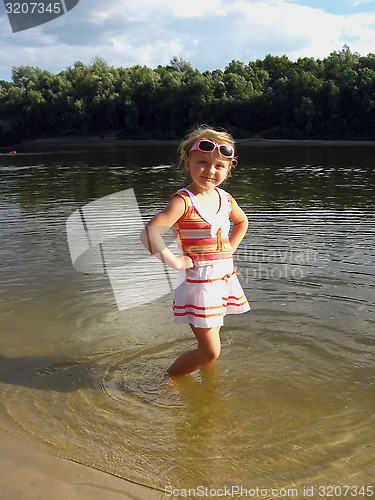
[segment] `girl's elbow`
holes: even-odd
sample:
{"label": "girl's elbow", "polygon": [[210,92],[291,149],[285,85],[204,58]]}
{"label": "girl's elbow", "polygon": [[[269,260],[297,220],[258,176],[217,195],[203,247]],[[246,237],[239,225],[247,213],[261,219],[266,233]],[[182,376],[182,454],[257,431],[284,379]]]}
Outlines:
{"label": "girl's elbow", "polygon": [[145,227],[141,232],[139,238],[143,245],[148,249],[149,249],[149,243],[147,233],[147,228]]}

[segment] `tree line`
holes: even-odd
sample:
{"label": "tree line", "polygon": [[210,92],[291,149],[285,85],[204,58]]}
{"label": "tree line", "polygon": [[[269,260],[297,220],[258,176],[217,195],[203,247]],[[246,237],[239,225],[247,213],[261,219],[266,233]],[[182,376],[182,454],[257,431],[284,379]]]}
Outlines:
{"label": "tree line", "polygon": [[99,134],[109,130],[116,131],[120,139],[180,139],[194,124],[203,123],[226,128],[237,138],[257,137],[287,139],[375,140],[375,53],[364,56],[352,52],[346,44],[340,51],[331,53],[326,59],[301,58],[294,62],[286,56],[269,56],[248,63],[232,60],[225,69],[201,72],[183,59],[173,58],[168,65],[152,69],[146,66],[118,67],[109,66],[101,57],[96,56],[88,66],[78,61],[57,75],[33,66],[12,67],[12,82],[0,81],[0,145],[16,144],[25,139],[59,136]]}

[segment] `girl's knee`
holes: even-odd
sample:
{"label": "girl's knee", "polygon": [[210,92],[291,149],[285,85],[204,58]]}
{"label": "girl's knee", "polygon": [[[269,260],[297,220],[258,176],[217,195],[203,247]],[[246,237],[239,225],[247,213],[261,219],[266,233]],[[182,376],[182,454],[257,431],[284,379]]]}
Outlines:
{"label": "girl's knee", "polygon": [[202,365],[208,364],[215,360],[219,357],[221,348],[219,332],[221,328],[217,327],[204,329],[196,328],[191,325],[193,331],[198,341],[198,352],[200,361]]}
{"label": "girl's knee", "polygon": [[201,359],[204,364],[208,364],[214,361],[219,357],[220,353],[220,346],[212,346],[212,347],[200,350]]}

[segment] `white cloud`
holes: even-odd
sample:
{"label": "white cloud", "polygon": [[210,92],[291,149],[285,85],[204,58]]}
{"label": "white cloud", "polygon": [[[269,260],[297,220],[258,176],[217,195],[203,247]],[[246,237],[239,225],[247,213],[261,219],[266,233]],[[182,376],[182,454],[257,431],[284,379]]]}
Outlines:
{"label": "white cloud", "polygon": [[228,9],[223,2],[229,0],[206,0],[203,2],[200,0],[189,0],[189,2],[182,0],[139,0],[135,1],[127,0],[106,0],[104,8],[102,1],[92,0],[89,5],[86,4],[85,8],[90,10],[88,16],[94,19],[99,19],[102,15],[104,19],[113,16],[124,16],[130,21],[145,21],[154,22],[169,18],[187,19],[192,18],[200,18],[207,15],[216,16],[222,16],[227,14]]}
{"label": "white cloud", "polygon": [[[249,24],[249,34],[253,27],[263,27],[264,37],[275,40],[275,46],[279,46],[277,52],[287,53],[292,59],[301,55],[328,55],[329,51],[339,48],[336,43],[340,38],[345,22],[344,17],[326,13],[321,10],[290,3],[280,2],[276,5],[263,2],[258,2],[251,4],[242,0],[234,3],[233,7],[243,18],[243,22]],[[253,41],[261,51],[261,47],[255,39]],[[277,40],[282,40],[281,45]]]}
{"label": "white cloud", "polygon": [[150,16],[156,16],[159,12],[159,17],[166,16],[170,16],[178,18],[199,18],[205,16],[205,15],[218,16],[226,15],[228,9],[221,0],[205,0],[203,3],[202,0],[189,0],[189,2],[178,0],[137,0],[137,2],[125,2],[127,5],[127,14],[138,18],[145,15]]}
{"label": "white cloud", "polygon": [[142,65],[155,66],[154,61],[158,60],[163,62],[160,64],[167,64],[171,58],[170,53],[179,53],[182,49],[181,43],[177,40],[171,40],[167,42],[163,41],[156,41],[156,43],[150,43],[139,46],[134,46],[130,40],[112,39],[114,57],[118,60],[124,59],[123,58],[126,53],[129,63],[126,65],[134,65],[138,64]]}
{"label": "white cloud", "polygon": [[[279,55],[285,54],[293,60],[303,56],[318,58],[323,58],[329,55],[333,50],[340,50],[346,42],[353,50],[365,55],[374,50],[375,42],[375,13],[348,15],[339,15],[328,13],[321,9],[317,9],[280,0],[272,1],[253,1],[239,0],[232,4],[231,18],[235,19],[235,30],[237,37],[237,44],[232,43],[232,48],[237,50],[235,57],[246,61],[246,54],[250,52],[258,57],[263,57],[268,53]],[[231,37],[227,37],[229,43]]]}
{"label": "white cloud", "polygon": [[[276,55],[286,55],[293,60],[302,57],[324,58],[347,43],[351,49],[365,55],[375,49],[375,12],[348,14],[334,14],[286,0],[207,0],[203,2],[199,0],[130,0],[91,0],[87,2],[82,0],[77,6],[64,16],[37,28],[13,34],[5,15],[0,16],[0,79],[9,76],[11,67],[25,64],[36,65],[54,72],[59,71],[79,60],[88,63],[97,54],[103,57],[110,65],[121,66],[144,64],[155,67],[159,64],[167,64],[173,56],[185,58],[201,70],[223,68],[233,59],[247,61],[257,58],[263,58],[269,53]],[[358,5],[368,0],[351,0]]]}

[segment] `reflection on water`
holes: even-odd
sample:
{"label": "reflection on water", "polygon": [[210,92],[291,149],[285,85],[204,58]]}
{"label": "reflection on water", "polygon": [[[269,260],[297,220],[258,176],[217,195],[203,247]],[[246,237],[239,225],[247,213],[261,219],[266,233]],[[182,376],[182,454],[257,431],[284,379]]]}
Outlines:
{"label": "reflection on water", "polygon": [[50,443],[60,455],[156,488],[239,485],[245,488],[298,487],[301,493],[303,485],[371,485],[374,457],[374,389],[375,315],[374,298],[375,255],[373,147],[267,147],[256,145],[239,147],[240,164],[225,186],[247,212],[250,221],[249,232],[235,256],[240,278],[253,310],[248,314],[227,318],[222,331],[223,350],[219,360],[214,366],[174,381],[163,381],[162,372],[182,352],[195,344],[188,328],[174,326],[169,315],[171,294],[147,304],[119,312],[107,276],[77,274],[71,263],[65,229],[66,219],[79,207],[104,196],[133,187],[145,221],[161,208],[183,181],[169,165],[175,147],[131,148],[117,151],[0,155],[1,316],[0,396],[1,400],[0,425]]}

